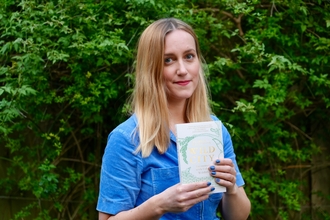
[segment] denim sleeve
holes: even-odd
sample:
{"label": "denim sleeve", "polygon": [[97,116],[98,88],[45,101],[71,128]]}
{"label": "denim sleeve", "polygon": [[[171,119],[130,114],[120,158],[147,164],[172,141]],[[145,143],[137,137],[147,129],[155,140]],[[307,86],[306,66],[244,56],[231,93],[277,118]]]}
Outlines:
{"label": "denim sleeve", "polygon": [[139,154],[135,153],[135,147],[132,143],[132,136],[123,129],[118,129],[118,128],[110,133],[103,157],[101,169],[100,184],[99,196],[97,206],[98,211],[114,215],[122,211],[134,208],[141,186],[141,160]]}
{"label": "denim sleeve", "polygon": [[223,125],[222,129],[223,133],[224,149],[224,156],[225,158],[229,158],[233,161],[236,171],[236,184],[237,186],[241,186],[245,185],[245,183],[241,174],[238,167],[236,159],[236,155],[235,155],[233,146],[231,138],[229,133],[225,126]]}

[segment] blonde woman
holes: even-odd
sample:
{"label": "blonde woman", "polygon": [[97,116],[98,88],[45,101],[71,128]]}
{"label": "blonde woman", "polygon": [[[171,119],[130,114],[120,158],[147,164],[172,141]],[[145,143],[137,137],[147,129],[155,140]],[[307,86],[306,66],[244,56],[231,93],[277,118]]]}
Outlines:
{"label": "blonde woman", "polygon": [[215,160],[214,165],[209,168],[210,175],[214,177],[217,183],[227,188],[226,193],[209,194],[214,188],[207,182],[201,182],[189,184],[180,184],[179,179],[175,124],[183,123],[219,120],[211,114],[208,98],[206,82],[202,68],[202,59],[197,38],[192,28],[181,20],[170,18],[157,20],[149,26],[141,35],[138,45],[136,68],[136,81],[132,99],[133,113],[131,117],[121,124],[110,133],[102,161],[100,191],[97,207],[99,214],[99,219],[142,220],[156,219],[167,220],[181,219],[186,220],[212,220],[219,219],[215,214],[219,205],[224,219],[246,219],[250,211],[250,202],[243,188],[244,182],[237,165],[231,139],[227,129],[223,126],[224,149],[225,159]]}

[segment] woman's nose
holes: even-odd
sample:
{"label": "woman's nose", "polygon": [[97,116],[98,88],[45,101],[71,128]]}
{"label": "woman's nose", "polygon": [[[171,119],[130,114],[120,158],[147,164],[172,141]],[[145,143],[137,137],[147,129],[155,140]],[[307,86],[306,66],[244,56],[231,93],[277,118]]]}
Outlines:
{"label": "woman's nose", "polygon": [[176,73],[179,75],[182,75],[187,74],[187,70],[186,65],[184,62],[185,61],[180,60],[178,63],[178,68]]}

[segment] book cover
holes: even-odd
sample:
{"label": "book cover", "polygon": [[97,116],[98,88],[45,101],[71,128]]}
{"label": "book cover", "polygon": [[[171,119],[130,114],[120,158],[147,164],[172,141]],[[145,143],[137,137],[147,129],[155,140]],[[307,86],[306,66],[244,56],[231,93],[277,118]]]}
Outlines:
{"label": "book cover", "polygon": [[214,160],[224,158],[223,146],[222,127],[221,121],[209,121],[205,122],[190,123],[180,124],[176,124],[177,140],[177,146],[180,182],[184,184],[203,181],[211,182],[211,185],[216,189],[210,193],[226,192],[226,188],[216,183],[215,178],[210,175],[208,167],[212,165]]}

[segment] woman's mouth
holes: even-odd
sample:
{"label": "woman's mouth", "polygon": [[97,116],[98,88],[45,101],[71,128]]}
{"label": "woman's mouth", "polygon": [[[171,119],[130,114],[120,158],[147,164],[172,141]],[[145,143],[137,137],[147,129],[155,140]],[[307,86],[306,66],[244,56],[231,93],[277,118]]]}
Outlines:
{"label": "woman's mouth", "polygon": [[184,81],[180,81],[174,82],[179,85],[184,86],[188,85],[190,82],[190,80],[186,80]]}

